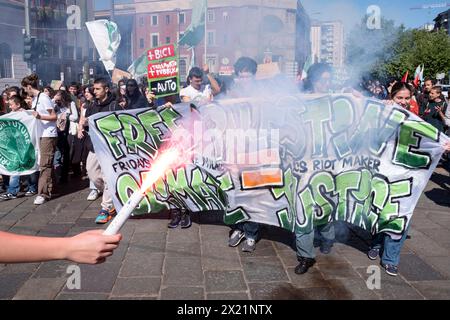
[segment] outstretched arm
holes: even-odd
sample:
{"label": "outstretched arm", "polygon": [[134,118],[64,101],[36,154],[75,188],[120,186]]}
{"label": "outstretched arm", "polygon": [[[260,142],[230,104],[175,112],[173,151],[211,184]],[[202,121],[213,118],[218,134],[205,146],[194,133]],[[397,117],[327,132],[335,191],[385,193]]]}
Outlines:
{"label": "outstretched arm", "polygon": [[121,235],[107,236],[102,235],[103,230],[96,230],[86,232],[70,238],[54,238],[27,236],[14,234],[5,232],[0,232],[0,263],[18,263],[41,262],[55,260],[69,260],[77,263],[96,264],[104,262],[107,258],[113,254],[113,250],[117,248],[121,239]]}

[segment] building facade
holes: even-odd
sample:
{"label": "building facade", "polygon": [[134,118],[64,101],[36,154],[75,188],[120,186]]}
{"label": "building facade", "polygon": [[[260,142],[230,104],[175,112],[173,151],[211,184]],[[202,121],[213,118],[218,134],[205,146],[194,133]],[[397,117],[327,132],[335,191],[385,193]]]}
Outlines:
{"label": "building facade", "polygon": [[21,80],[29,71],[26,64],[23,60],[23,32],[25,24],[25,18],[24,1],[8,0],[0,0],[0,32],[1,36],[0,41],[0,91],[4,90],[5,86],[19,85]]}
{"label": "building facade", "polygon": [[449,18],[450,14],[450,9],[448,10],[443,12],[438,15],[434,20],[435,24],[434,29],[437,30],[446,30],[449,35],[450,35],[450,22]]}
{"label": "building facade", "polygon": [[329,22],[313,22],[311,29],[311,50],[314,62],[320,62],[327,63],[336,68],[343,68],[345,56],[344,31],[344,27],[342,21],[331,21]]}
{"label": "building facade", "polygon": [[[209,0],[206,18],[206,30],[205,39],[195,49],[195,65],[201,65],[206,62],[209,66],[211,71],[217,73],[232,66],[237,59],[242,56],[248,56],[254,58],[258,63],[269,62],[279,62],[281,69],[290,73],[297,73],[292,68],[297,65],[297,59],[302,65],[309,50],[309,19],[303,21],[307,14],[297,0],[250,0],[246,1],[230,0]],[[118,68],[127,68],[132,62],[148,49],[171,43],[177,43],[191,23],[192,9],[191,1],[173,0],[164,1],[136,0],[130,4],[116,4],[114,8],[114,19],[118,23],[123,42],[118,57]],[[192,59],[192,51],[185,47],[179,47],[181,79],[184,80]],[[95,13],[97,19],[110,17],[111,12],[105,11],[99,11]],[[302,15],[297,15],[300,9]],[[302,32],[297,32],[299,26]]]}

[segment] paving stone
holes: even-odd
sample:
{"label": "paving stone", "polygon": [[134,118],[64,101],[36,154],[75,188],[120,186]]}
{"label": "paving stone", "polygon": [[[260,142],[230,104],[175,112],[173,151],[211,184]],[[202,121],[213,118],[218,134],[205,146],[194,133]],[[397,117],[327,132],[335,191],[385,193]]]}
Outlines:
{"label": "paving stone", "polygon": [[445,229],[441,227],[442,228],[425,229],[421,229],[420,231],[434,241],[443,247],[447,249],[450,249],[450,233],[448,229]]}
{"label": "paving stone", "polygon": [[287,281],[288,279],[286,272],[283,267],[280,260],[278,258],[270,257],[253,257],[251,258],[242,258],[242,263],[244,271],[246,277],[249,282],[255,282],[278,281]]}
{"label": "paving stone", "polygon": [[167,236],[167,231],[161,232],[139,232],[135,231],[132,238],[131,243],[132,245],[141,246],[145,246],[150,243],[159,242],[166,242]]}
{"label": "paving stone", "polygon": [[166,247],[166,253],[167,257],[177,258],[190,257],[196,257],[200,258],[201,256],[201,248],[200,243],[192,242],[194,243],[168,243]]}
{"label": "paving stone", "polygon": [[335,250],[331,250],[333,251],[330,254],[326,254],[326,255],[319,252],[317,255],[316,260],[318,265],[332,264],[336,264],[347,263],[347,261],[344,256],[344,255],[340,253]]}
{"label": "paving stone", "polygon": [[139,277],[158,276],[162,276],[162,269],[165,256],[159,253],[147,253],[144,251],[134,251],[127,254],[124,260],[120,273],[120,277]]}
{"label": "paving stone", "polygon": [[380,298],[376,289],[372,290],[368,288],[366,282],[361,278],[359,279],[329,279],[328,283],[337,298],[343,300],[379,300]]}
{"label": "paving stone", "polygon": [[166,285],[193,286],[203,286],[204,282],[204,278],[201,266],[201,259],[197,258],[176,258],[166,257],[164,271],[164,275],[163,284]]}
{"label": "paving stone", "polygon": [[56,300],[104,300],[108,299],[109,295],[110,294],[102,293],[60,293],[56,298]]}
{"label": "paving stone", "polygon": [[170,220],[168,219],[151,219],[147,220],[139,219],[132,219],[127,222],[128,223],[129,223],[134,226],[135,226],[135,232],[138,233],[159,232],[167,232],[168,227],[167,226]]}
{"label": "paving stone", "polygon": [[228,301],[239,300],[237,301],[244,300],[249,300],[248,293],[246,292],[233,292],[231,293],[207,293],[207,295],[206,299],[209,300],[217,300]]}
{"label": "paving stone", "polygon": [[295,274],[295,268],[288,268],[287,271],[290,279],[293,286],[297,288],[303,288],[324,287],[328,287],[328,281],[324,279],[323,275],[320,272],[316,267],[311,267],[306,274],[300,275]]}
{"label": "paving stone", "polygon": [[286,282],[273,282],[269,283],[249,283],[250,292],[251,300],[313,300],[317,299],[322,300],[328,300],[336,298],[334,294],[331,289],[326,287],[322,288],[311,288],[303,289],[294,287],[290,284]]}
{"label": "paving stone", "polygon": [[73,226],[73,224],[48,224],[43,228],[39,231],[38,236],[49,237],[63,237],[67,235],[70,230]]}
{"label": "paving stone", "polygon": [[445,281],[425,281],[415,282],[411,284],[427,299],[434,300],[448,300],[450,296],[450,281],[449,280]]}
{"label": "paving stone", "polygon": [[407,242],[407,247],[411,249],[414,253],[418,254],[423,257],[440,256],[450,256],[450,251],[444,248],[434,241],[419,231],[414,229],[411,233],[411,238]]}
{"label": "paving stone", "polygon": [[346,263],[340,263],[338,264],[326,264],[318,265],[318,267],[320,271],[323,275],[325,279],[349,278],[358,278],[359,276],[355,271],[350,264]]}
{"label": "paving stone", "polygon": [[[380,266],[380,270],[381,280],[380,278],[381,289],[377,290],[377,294],[381,297],[382,300],[423,300],[424,298],[416,289],[406,282],[404,278],[400,276],[394,277],[387,275],[384,270]],[[357,268],[356,271],[360,274],[363,279],[368,279],[369,275],[366,268]]]}
{"label": "paving stone", "polygon": [[33,274],[33,278],[65,278],[69,277],[71,273],[67,273],[68,267],[75,264],[71,262],[65,261],[53,261],[49,262],[46,262],[41,264],[37,271]]}
{"label": "paving stone", "polygon": [[29,273],[0,273],[0,284],[1,282],[0,291],[0,299],[12,299],[23,284],[30,278],[31,274]]}
{"label": "paving stone", "polygon": [[228,239],[230,235],[231,228],[227,226],[221,225],[200,225],[200,232],[201,240],[202,242],[217,243],[228,243]]}
{"label": "paving stone", "polygon": [[431,265],[434,269],[438,271],[445,277],[446,277],[446,280],[450,280],[450,257],[448,256],[446,257],[430,257],[425,260],[427,263]]}
{"label": "paving stone", "polygon": [[71,290],[66,287],[64,289],[64,293],[70,292],[77,293],[84,292],[103,293],[107,293],[111,292],[115,282],[118,275],[121,264],[117,263],[111,263],[107,262],[99,265],[80,265],[81,273],[81,289],[77,290]]}
{"label": "paving stone", "polygon": [[161,289],[161,300],[205,300],[205,295],[203,287],[193,287],[173,286],[169,286]]}
{"label": "paving stone", "polygon": [[159,292],[161,284],[161,277],[140,277],[138,278],[118,278],[115,284],[112,292],[112,296],[129,296],[152,295],[157,295]]}
{"label": "paving stone", "polygon": [[5,265],[1,273],[27,273],[31,274],[35,272],[39,267],[41,263],[23,263],[21,264],[13,264]]}
{"label": "paving stone", "polygon": [[297,259],[296,252],[291,250],[277,250],[278,257],[279,257],[285,267],[294,267],[298,265],[298,263],[299,263]]}
{"label": "paving stone", "polygon": [[66,279],[62,278],[33,278],[28,280],[27,280],[14,297],[13,300],[53,300],[57,295],[60,291],[62,287],[66,284]]}
{"label": "paving stone", "polygon": [[247,289],[242,271],[205,271],[205,284],[207,292],[213,292],[236,291],[246,291]]}
{"label": "paving stone", "polygon": [[195,224],[194,224],[188,229],[183,229],[179,228],[175,229],[172,229],[168,231],[168,235],[167,242],[170,243],[174,242],[175,243],[200,242],[199,231],[199,226]]}
{"label": "paving stone", "polygon": [[222,244],[223,247],[218,247],[209,243],[205,245],[204,242],[201,247],[202,255],[201,259],[204,270],[234,270],[241,269],[241,265],[238,252],[236,248],[231,248],[226,245]]}
{"label": "paving stone", "polygon": [[416,255],[409,255],[401,255],[399,267],[399,271],[403,277],[409,281],[416,281],[439,280],[444,280],[445,278],[439,272],[434,269],[422,259]]}

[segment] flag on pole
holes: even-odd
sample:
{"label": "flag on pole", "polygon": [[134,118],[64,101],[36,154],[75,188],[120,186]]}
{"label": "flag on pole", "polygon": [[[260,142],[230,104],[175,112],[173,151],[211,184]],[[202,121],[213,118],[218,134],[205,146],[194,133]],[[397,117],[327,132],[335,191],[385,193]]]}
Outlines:
{"label": "flag on pole", "polygon": [[421,69],[421,65],[419,65],[416,70],[415,73],[414,77],[414,81],[413,83],[416,88],[419,86],[420,77]]}
{"label": "flag on pole", "polygon": [[116,53],[119,47],[121,40],[121,36],[119,32],[117,24],[111,21],[106,20],[98,20],[86,22],[87,28],[100,56],[100,59],[103,63],[107,71],[115,70],[114,69],[116,62]]}
{"label": "flag on pole", "polygon": [[179,41],[179,45],[186,45],[190,47],[194,47],[198,45],[202,41],[205,34],[205,29],[206,21],[205,17],[207,8],[207,0],[192,0],[194,3],[192,11],[192,21],[190,25],[187,29],[183,36]]}
{"label": "flag on pole", "polygon": [[134,79],[147,75],[148,69],[147,70],[148,66],[149,63],[147,55],[147,50],[145,50],[141,56],[136,59],[128,69],[127,71],[131,74]]}
{"label": "flag on pole", "polygon": [[307,78],[307,74],[309,70],[313,63],[312,58],[312,56],[308,56],[308,57],[304,64],[302,71],[301,78],[300,80],[302,81]]}
{"label": "flag on pole", "polygon": [[402,81],[403,83],[407,83],[409,76],[409,72],[408,70],[404,76],[403,75]]}
{"label": "flag on pole", "polygon": [[424,64],[422,64],[422,68],[420,74],[420,80],[423,84],[424,78]]}

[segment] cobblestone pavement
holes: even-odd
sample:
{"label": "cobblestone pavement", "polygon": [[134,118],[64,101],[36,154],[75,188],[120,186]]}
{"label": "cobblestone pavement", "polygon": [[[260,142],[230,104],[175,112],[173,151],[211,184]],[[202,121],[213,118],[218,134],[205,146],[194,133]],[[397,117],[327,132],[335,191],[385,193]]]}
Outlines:
{"label": "cobblestone pavement", "polygon": [[[343,225],[337,231],[337,241],[330,256],[318,253],[317,263],[306,275],[298,276],[293,271],[297,264],[292,234],[277,228],[263,226],[262,237],[254,254],[245,254],[238,248],[229,248],[226,243],[230,229],[222,224],[217,216],[205,214],[193,216],[193,226],[186,230],[167,228],[168,216],[164,215],[147,219],[131,219],[123,229],[124,238],[116,252],[106,263],[96,266],[80,265],[81,275],[80,289],[70,290],[66,283],[72,274],[67,272],[72,263],[59,261],[55,262],[11,265],[0,265],[0,299],[175,299],[179,300],[228,299],[416,299],[450,299],[450,197],[448,173],[439,168],[432,178],[420,200],[414,216],[410,236],[402,251],[399,277],[391,277],[381,271],[381,289],[369,290],[366,283],[371,274],[367,271],[370,265],[378,266],[378,262],[372,262],[367,258],[366,253],[369,237],[364,233]],[[86,201],[88,190],[74,181],[69,192],[39,207],[32,205],[33,199],[25,198],[0,203],[0,230],[29,235],[52,236],[69,236],[98,227],[93,223],[99,207],[99,201],[91,202]]]}

